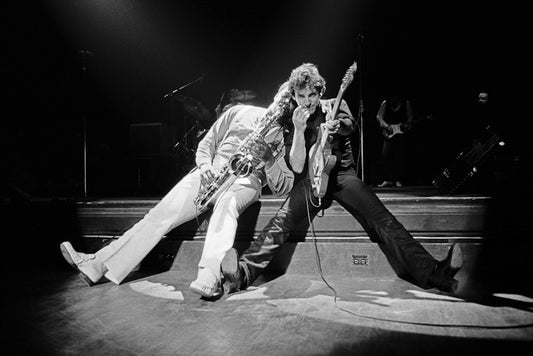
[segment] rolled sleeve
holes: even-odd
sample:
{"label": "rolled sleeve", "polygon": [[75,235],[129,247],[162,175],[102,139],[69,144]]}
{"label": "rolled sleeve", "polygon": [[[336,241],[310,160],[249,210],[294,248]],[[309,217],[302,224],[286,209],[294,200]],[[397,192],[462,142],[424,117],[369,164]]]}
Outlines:
{"label": "rolled sleeve", "polygon": [[339,135],[345,136],[349,135],[353,133],[355,129],[355,120],[352,115],[348,106],[344,99],[343,99],[340,104],[337,116],[341,124],[339,131],[338,130]]}

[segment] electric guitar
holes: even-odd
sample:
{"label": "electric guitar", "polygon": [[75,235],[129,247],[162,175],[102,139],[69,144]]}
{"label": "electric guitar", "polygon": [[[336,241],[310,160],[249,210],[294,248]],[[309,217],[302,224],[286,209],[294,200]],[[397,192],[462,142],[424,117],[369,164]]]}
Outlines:
{"label": "electric guitar", "polygon": [[[393,124],[388,126],[390,126],[390,130],[385,128],[383,128],[382,132],[384,137],[388,139],[390,139],[396,135],[398,134],[402,134],[406,132],[410,129],[410,127],[404,123],[399,123],[401,124]],[[411,126],[420,122],[428,120],[433,120],[433,118],[431,114],[424,117],[422,118],[411,122]]]}
{"label": "electric guitar", "polygon": [[[325,195],[327,189],[329,174],[336,163],[337,157],[332,152],[331,144],[332,138],[328,131],[324,122],[319,127],[317,140],[310,150],[309,155],[309,175],[311,182],[312,191],[315,196],[320,199]],[[353,80],[354,74],[357,68],[356,61],[347,70],[341,84],[332,109],[327,115],[326,121],[334,120],[337,114],[344,92]]]}

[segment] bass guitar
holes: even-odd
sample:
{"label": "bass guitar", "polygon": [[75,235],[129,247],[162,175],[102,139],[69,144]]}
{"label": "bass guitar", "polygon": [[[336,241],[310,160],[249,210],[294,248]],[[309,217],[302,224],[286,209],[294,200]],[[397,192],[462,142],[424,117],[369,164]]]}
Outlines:
{"label": "bass guitar", "polygon": [[[337,161],[337,157],[332,152],[331,143],[332,137],[329,133],[324,122],[319,127],[317,140],[310,150],[309,155],[309,175],[311,182],[312,191],[314,196],[320,199],[325,195],[331,170],[335,165]],[[336,98],[331,111],[327,113],[326,121],[332,120],[336,117],[344,92],[353,80],[354,74],[357,69],[357,65],[355,61],[347,70],[341,84]]]}

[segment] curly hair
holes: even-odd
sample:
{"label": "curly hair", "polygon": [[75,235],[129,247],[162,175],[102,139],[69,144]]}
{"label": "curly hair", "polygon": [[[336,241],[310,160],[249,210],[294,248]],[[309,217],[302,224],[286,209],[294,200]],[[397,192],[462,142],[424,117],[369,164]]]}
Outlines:
{"label": "curly hair", "polygon": [[309,63],[305,63],[292,70],[291,74],[288,80],[289,91],[294,94],[296,90],[300,90],[306,88],[313,88],[318,91],[321,95],[325,92],[326,86],[326,82],[324,78],[319,74],[318,68],[315,64]]}

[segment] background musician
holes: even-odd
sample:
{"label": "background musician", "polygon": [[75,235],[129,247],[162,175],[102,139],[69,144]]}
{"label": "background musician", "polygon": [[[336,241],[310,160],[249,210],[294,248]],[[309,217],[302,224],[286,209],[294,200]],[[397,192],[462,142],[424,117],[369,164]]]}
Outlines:
{"label": "background musician", "polygon": [[381,153],[382,157],[382,169],[384,181],[377,187],[390,187],[394,186],[399,187],[403,186],[402,181],[405,177],[406,160],[407,152],[407,138],[405,133],[410,130],[413,120],[413,113],[412,106],[410,101],[402,98],[398,95],[394,95],[389,99],[383,100],[376,116],[379,126],[382,130],[383,140]]}

